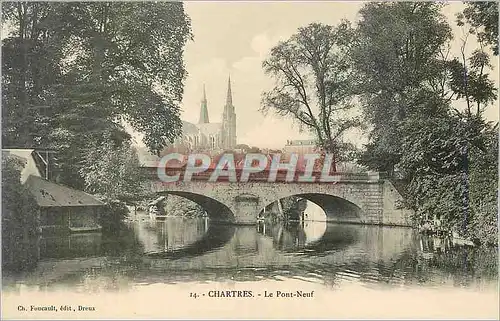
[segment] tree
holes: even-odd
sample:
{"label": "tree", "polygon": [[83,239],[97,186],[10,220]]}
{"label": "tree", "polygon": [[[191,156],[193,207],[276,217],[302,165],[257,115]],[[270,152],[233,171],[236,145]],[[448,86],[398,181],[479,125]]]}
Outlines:
{"label": "tree", "polygon": [[179,104],[182,98],[184,81],[186,76],[182,55],[185,43],[191,38],[190,22],[184,11],[182,3],[155,2],[145,3],[101,2],[89,3],[79,2],[73,3],[19,2],[2,4],[6,15],[2,25],[14,26],[10,35],[3,40],[4,50],[2,57],[3,75],[2,107],[3,142],[15,147],[40,147],[56,149],[59,178],[61,182],[77,188],[83,187],[81,173],[82,160],[92,144],[104,143],[105,137],[114,140],[113,148],[117,148],[130,139],[123,125],[123,120],[127,121],[137,130],[144,134],[146,146],[157,155],[161,149],[180,135],[181,127]]}
{"label": "tree", "polygon": [[424,114],[430,117],[444,114],[449,107],[446,102],[450,99],[444,89],[446,85],[446,67],[447,45],[451,38],[451,30],[445,18],[440,12],[442,6],[434,3],[400,3],[368,3],[360,11],[361,18],[356,31],[358,41],[353,50],[353,59],[360,82],[360,99],[366,121],[373,126],[368,154],[362,155],[360,163],[374,169],[391,171],[399,161],[402,151],[402,123],[415,115]]}
{"label": "tree", "polygon": [[92,193],[101,195],[109,199],[115,199],[127,202],[132,202],[140,196],[143,196],[146,192],[143,185],[146,178],[141,171],[139,162],[136,150],[131,146],[129,142],[123,142],[121,146],[116,148],[112,139],[108,138],[103,144],[95,144],[90,148],[83,161],[84,165],[81,170],[81,174],[84,178],[85,182],[85,189]]}
{"label": "tree", "polygon": [[2,24],[5,30],[11,30],[10,35],[2,40],[2,138],[4,146],[29,147],[46,146],[49,132],[52,125],[53,117],[57,112],[57,107],[55,103],[57,88],[61,85],[62,79],[61,60],[64,55],[63,50],[64,44],[70,36],[67,31],[69,23],[64,9],[65,5],[60,3],[24,2],[2,2],[3,19]]}
{"label": "tree", "polygon": [[37,237],[39,225],[38,216],[38,208],[36,202],[30,193],[21,183],[21,176],[20,169],[24,167],[21,161],[17,159],[9,157],[2,157],[2,266],[10,270],[22,270],[30,267],[37,261],[37,254],[32,252],[38,250],[33,244],[33,239]]}
{"label": "tree", "polygon": [[476,33],[480,41],[492,46],[493,54],[498,55],[499,29],[499,19],[498,10],[499,12],[498,2],[494,1],[485,1],[483,2],[473,2],[467,3],[466,9],[458,15],[458,24],[463,25],[466,20],[472,27],[473,33]]}
{"label": "tree", "polygon": [[109,123],[120,121],[122,117],[131,123],[133,127],[145,135],[145,143],[156,155],[170,142],[180,135],[181,127],[179,104],[182,99],[183,85],[186,75],[183,59],[184,44],[191,38],[190,22],[185,14],[182,3],[155,2],[141,3],[99,2],[101,3],[77,3],[72,6],[75,17],[74,34],[67,48],[77,48],[78,57],[66,62],[67,76],[74,94],[67,103],[85,107],[94,116],[95,110],[100,112],[93,117],[105,118]]}
{"label": "tree", "polygon": [[353,31],[348,22],[344,21],[336,27],[315,23],[302,28],[288,40],[281,42],[271,50],[270,55],[263,63],[264,72],[275,79],[276,85],[271,91],[263,93],[261,111],[266,112],[270,110],[281,116],[289,116],[316,136],[319,145],[327,151],[338,155],[340,152],[342,135],[348,130],[361,124],[359,120],[346,114],[353,108],[352,86],[354,82],[355,75],[350,67],[350,53],[351,45],[355,39]]}
{"label": "tree", "polygon": [[406,136],[403,145],[406,152],[402,158],[400,165],[403,170],[408,181],[405,204],[416,212],[417,223],[421,223],[426,219],[435,217],[440,218],[446,228],[453,229],[467,236],[472,236],[486,243],[491,243],[491,236],[489,232],[496,230],[497,175],[498,142],[496,126],[486,123],[480,118],[471,119],[459,114],[454,116],[440,119],[423,119],[408,126],[406,130],[413,133]]}
{"label": "tree", "polygon": [[[432,3],[370,3],[363,7],[358,28],[359,41],[353,51],[354,59],[362,84],[360,94],[365,117],[373,127],[371,139],[360,159],[361,163],[374,169],[391,171],[395,166],[400,170],[405,188],[405,202],[407,207],[415,211],[415,222],[421,224],[430,218],[440,218],[444,228],[453,229],[465,236],[479,237],[483,242],[492,242],[485,236],[496,228],[496,221],[492,213],[496,212],[496,204],[491,200],[496,199],[496,190],[490,176],[498,171],[496,163],[490,159],[495,150],[491,136],[493,126],[483,120],[483,111],[496,97],[496,89],[487,72],[490,67],[489,55],[484,51],[485,43],[479,36],[479,47],[467,58],[465,54],[465,45],[471,32],[467,31],[462,39],[461,57],[449,57],[451,36],[450,27],[440,12],[442,6]],[[465,102],[465,109],[455,108],[451,103],[456,100]]]}
{"label": "tree", "polygon": [[[461,38],[461,57],[453,59],[449,64],[450,74],[450,87],[456,98],[465,100],[466,104],[466,115],[469,119],[475,114],[476,117],[481,116],[484,110],[490,103],[495,101],[497,97],[495,84],[489,78],[488,69],[493,69],[490,60],[490,56],[484,48],[488,45],[492,45],[494,54],[498,54],[498,5],[494,3],[477,2],[468,4],[463,13],[457,14],[457,25],[462,27],[465,36]],[[466,58],[465,51],[468,40],[471,35],[475,36],[480,47],[473,51],[470,57]],[[468,22],[471,26],[466,26]]]}

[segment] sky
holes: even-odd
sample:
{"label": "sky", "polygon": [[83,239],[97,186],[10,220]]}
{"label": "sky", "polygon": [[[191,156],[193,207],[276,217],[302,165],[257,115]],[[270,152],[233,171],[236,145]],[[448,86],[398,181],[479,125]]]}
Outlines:
{"label": "sky", "polygon": [[[308,133],[300,133],[297,125],[290,119],[275,116],[271,113],[264,115],[259,111],[262,92],[271,88],[274,81],[264,74],[261,65],[272,47],[280,41],[289,38],[300,27],[315,22],[337,25],[343,18],[355,22],[358,18],[357,13],[364,3],[360,2],[211,2],[185,2],[185,9],[191,20],[194,39],[187,44],[184,56],[188,73],[182,106],[182,119],[196,123],[199,117],[200,105],[204,84],[206,88],[210,121],[220,123],[226,96],[228,76],[231,76],[233,100],[237,117],[237,142],[264,148],[282,148],[288,139],[302,139],[309,138]],[[463,4],[459,2],[449,4],[443,12],[450,20],[450,24],[455,27],[455,13],[463,10]],[[452,48],[452,54],[459,55],[461,30],[456,26],[454,32],[456,36]],[[498,107],[491,106],[486,112],[486,118],[498,121]],[[492,73],[498,85],[498,58],[493,60],[496,69]],[[474,42],[469,41],[468,51],[474,50]],[[362,141],[366,141],[366,137],[354,137]]]}

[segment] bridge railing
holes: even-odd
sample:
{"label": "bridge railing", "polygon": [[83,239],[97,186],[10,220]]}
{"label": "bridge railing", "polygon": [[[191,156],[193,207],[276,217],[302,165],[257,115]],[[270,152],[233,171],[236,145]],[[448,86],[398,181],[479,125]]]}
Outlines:
{"label": "bridge railing", "polygon": [[[304,175],[304,171],[296,171],[293,179],[287,181],[287,170],[282,170],[274,171],[274,173],[271,170],[267,169],[260,172],[250,174],[247,182],[268,182],[271,175],[275,173],[277,178],[272,182],[281,183],[316,183],[314,184],[321,183],[320,179],[322,176],[322,171],[313,171],[311,176],[315,178],[312,182],[300,182],[298,178]],[[333,176],[335,181],[377,181],[381,178],[378,173],[374,172],[360,173],[336,172],[328,174],[329,176]],[[190,181],[208,181],[215,171],[214,169],[209,169],[204,172],[193,174]],[[185,172],[184,168],[166,168],[164,173],[168,176],[175,176],[179,175],[179,179],[176,181],[183,181]],[[157,168],[147,168],[148,173],[153,180],[159,180]],[[216,182],[229,182],[229,176],[219,176],[216,180]],[[242,169],[236,169],[236,177],[238,182],[241,182]]]}

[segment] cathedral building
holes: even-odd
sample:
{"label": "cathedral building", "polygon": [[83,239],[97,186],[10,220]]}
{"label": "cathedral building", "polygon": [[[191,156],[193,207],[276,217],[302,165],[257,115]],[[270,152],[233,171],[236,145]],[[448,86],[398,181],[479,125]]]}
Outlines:
{"label": "cathedral building", "polygon": [[219,152],[225,150],[232,150],[236,145],[236,117],[235,108],[232,101],[231,81],[229,76],[226,100],[222,117],[222,122],[215,123],[209,121],[208,104],[206,96],[205,85],[203,88],[203,97],[201,101],[199,122],[195,124],[189,122],[183,121],[182,130],[182,137],[176,140],[170,150],[174,149],[180,152],[187,152],[202,151]]}

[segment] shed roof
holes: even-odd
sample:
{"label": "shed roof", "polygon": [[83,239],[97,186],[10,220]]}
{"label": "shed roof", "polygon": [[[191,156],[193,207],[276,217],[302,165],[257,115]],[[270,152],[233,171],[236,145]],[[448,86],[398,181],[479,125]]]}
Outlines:
{"label": "shed roof", "polygon": [[40,177],[30,175],[24,184],[32,194],[40,207],[63,207],[86,206],[102,206],[105,204],[93,196],[87,193],[75,189],[51,182]]}

